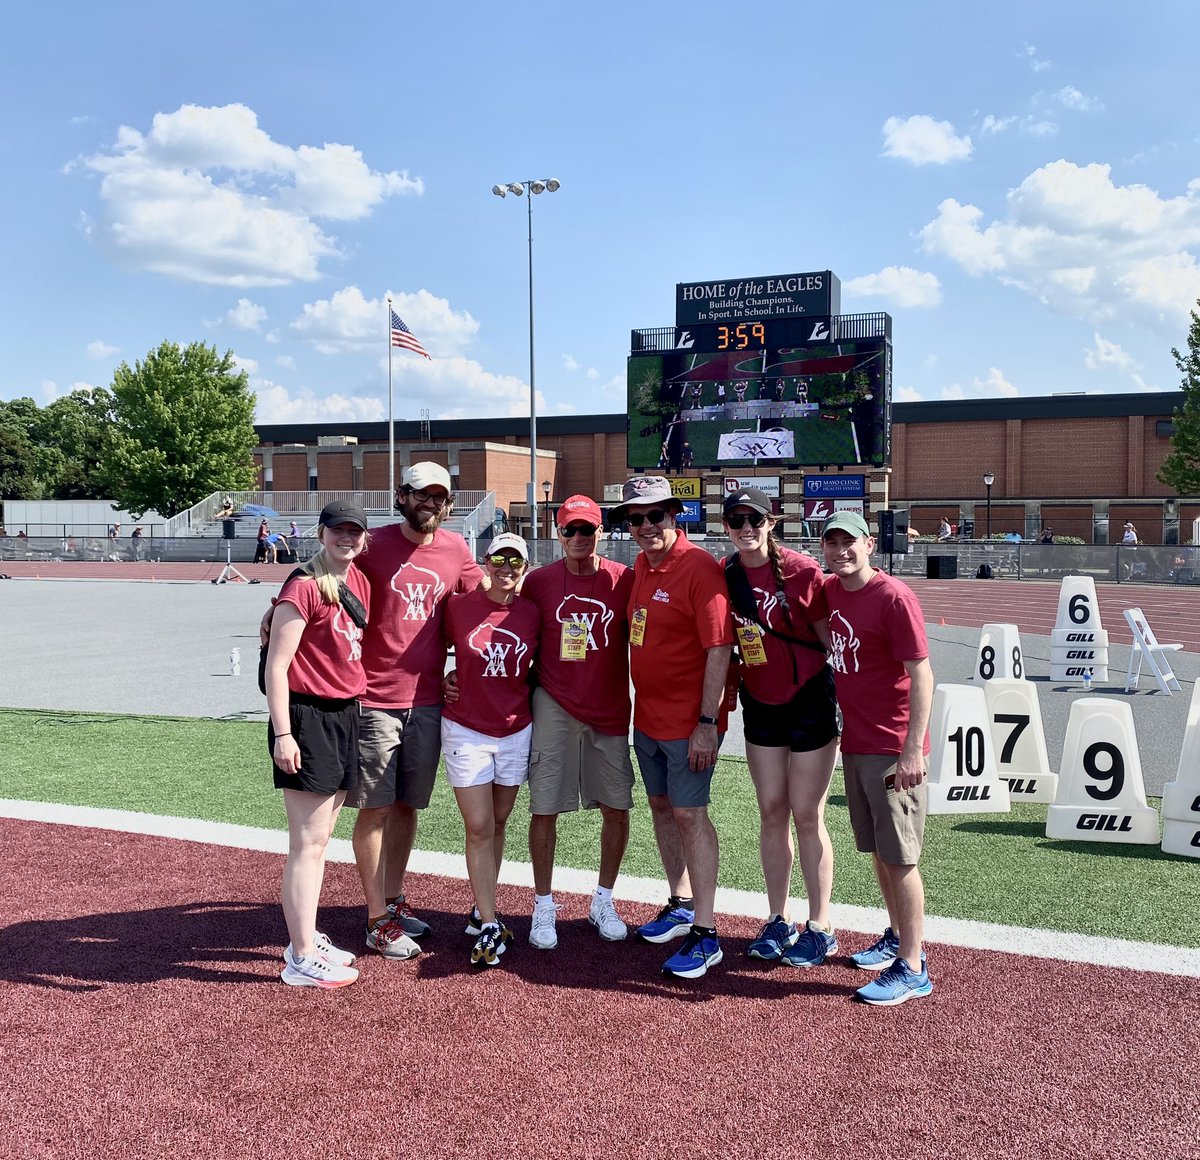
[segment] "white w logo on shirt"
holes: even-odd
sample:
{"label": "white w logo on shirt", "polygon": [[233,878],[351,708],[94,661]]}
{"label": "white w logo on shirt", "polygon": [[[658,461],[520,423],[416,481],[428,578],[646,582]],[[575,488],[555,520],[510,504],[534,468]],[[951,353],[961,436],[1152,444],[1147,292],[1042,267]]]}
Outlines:
{"label": "white w logo on shirt", "polygon": [[486,623],[477,627],[468,638],[468,647],[486,661],[483,675],[489,677],[506,677],[510,675],[507,666],[510,654],[514,654],[512,676],[519,672],[521,662],[530,647],[513,632]]}
{"label": "white w logo on shirt", "polygon": [[435,572],[405,562],[391,579],[391,588],[400,595],[405,604],[401,620],[428,620],[438,601],[445,591],[445,584]]}

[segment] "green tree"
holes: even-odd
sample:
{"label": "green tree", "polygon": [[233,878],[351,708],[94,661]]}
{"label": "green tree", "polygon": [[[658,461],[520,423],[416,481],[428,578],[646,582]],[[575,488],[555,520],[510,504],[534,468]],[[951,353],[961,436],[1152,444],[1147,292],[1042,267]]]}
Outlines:
{"label": "green tree", "polygon": [[41,485],[37,475],[37,464],[33,446],[25,434],[18,428],[0,423],[0,500],[7,499],[25,500],[40,499],[42,495]]}
{"label": "green tree", "polygon": [[1172,438],[1172,451],[1164,460],[1156,477],[1181,495],[1194,495],[1200,493],[1200,314],[1193,310],[1188,334],[1186,355],[1172,347],[1172,353],[1183,378],[1181,385],[1184,395],[1184,404],[1173,412],[1175,432]]}
{"label": "green tree", "polygon": [[47,455],[52,454],[58,459],[52,471],[47,471],[42,480],[47,494],[58,500],[108,498],[108,484],[104,473],[105,451],[112,420],[112,395],[102,387],[91,390],[78,390],[55,400],[42,410],[34,427],[34,438]]}
{"label": "green tree", "polygon": [[253,488],[257,478],[252,453],[258,441],[253,427],[254,398],[245,372],[236,370],[231,350],[220,356],[215,348],[196,341],[185,348],[165,341],[131,369],[124,361],[115,371],[112,387],[112,424],[104,451],[104,469],[112,497],[136,516],[152,508],[170,517],[214,491]]}

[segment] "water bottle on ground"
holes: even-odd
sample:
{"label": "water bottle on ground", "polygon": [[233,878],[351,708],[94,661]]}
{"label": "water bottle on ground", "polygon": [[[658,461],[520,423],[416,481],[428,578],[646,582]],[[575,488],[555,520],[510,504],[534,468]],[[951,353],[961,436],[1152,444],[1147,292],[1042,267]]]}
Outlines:
{"label": "water bottle on ground", "polygon": [[230,676],[240,676],[241,666],[240,648],[235,647],[231,650],[229,659],[230,665]]}

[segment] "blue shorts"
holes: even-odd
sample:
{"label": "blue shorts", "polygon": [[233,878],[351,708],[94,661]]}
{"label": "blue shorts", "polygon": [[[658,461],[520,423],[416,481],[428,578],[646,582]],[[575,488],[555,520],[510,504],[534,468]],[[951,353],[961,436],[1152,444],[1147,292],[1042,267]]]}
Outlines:
{"label": "blue shorts", "polygon": [[[666,796],[673,807],[682,808],[706,807],[709,803],[711,782],[715,765],[699,771],[690,770],[688,760],[688,743],[687,739],[663,741],[657,740],[634,728],[634,749],[646,791],[649,796]],[[725,735],[718,734],[718,749]]]}

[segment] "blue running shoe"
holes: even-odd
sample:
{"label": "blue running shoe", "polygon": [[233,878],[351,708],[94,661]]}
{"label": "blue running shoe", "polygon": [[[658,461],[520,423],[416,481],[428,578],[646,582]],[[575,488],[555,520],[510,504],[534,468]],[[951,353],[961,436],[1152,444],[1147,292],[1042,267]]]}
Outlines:
{"label": "blue running shoe", "polygon": [[924,953],[921,955],[921,972],[913,972],[902,958],[898,958],[878,977],[856,991],[856,997],[862,1002],[872,1005],[888,1006],[901,1004],[911,999],[930,995],[933,989],[926,966]]}
{"label": "blue running shoe", "polygon": [[796,926],[777,914],[764,925],[759,935],[748,945],[747,956],[766,961],[778,960],[786,949],[794,945],[800,936]]}
{"label": "blue running shoe", "polygon": [[689,932],[678,952],[667,960],[662,967],[662,972],[681,978],[691,979],[703,976],[709,968],[721,962],[723,955],[718,939],[715,934],[700,934],[689,927]]}
{"label": "blue running shoe", "polygon": [[661,944],[688,933],[694,921],[694,910],[680,905],[674,900],[669,900],[667,905],[662,908],[657,917],[639,928],[637,934],[644,941],[654,944]]}
{"label": "blue running shoe", "polygon": [[838,950],[838,943],[835,933],[827,933],[809,921],[793,946],[786,949],[782,955],[782,962],[793,967],[802,968],[816,967],[824,964],[829,956],[836,954]]}
{"label": "blue running shoe", "polygon": [[866,949],[851,955],[850,959],[856,967],[873,971],[883,970],[892,965],[899,953],[899,940],[893,929],[889,926],[878,940]]}

